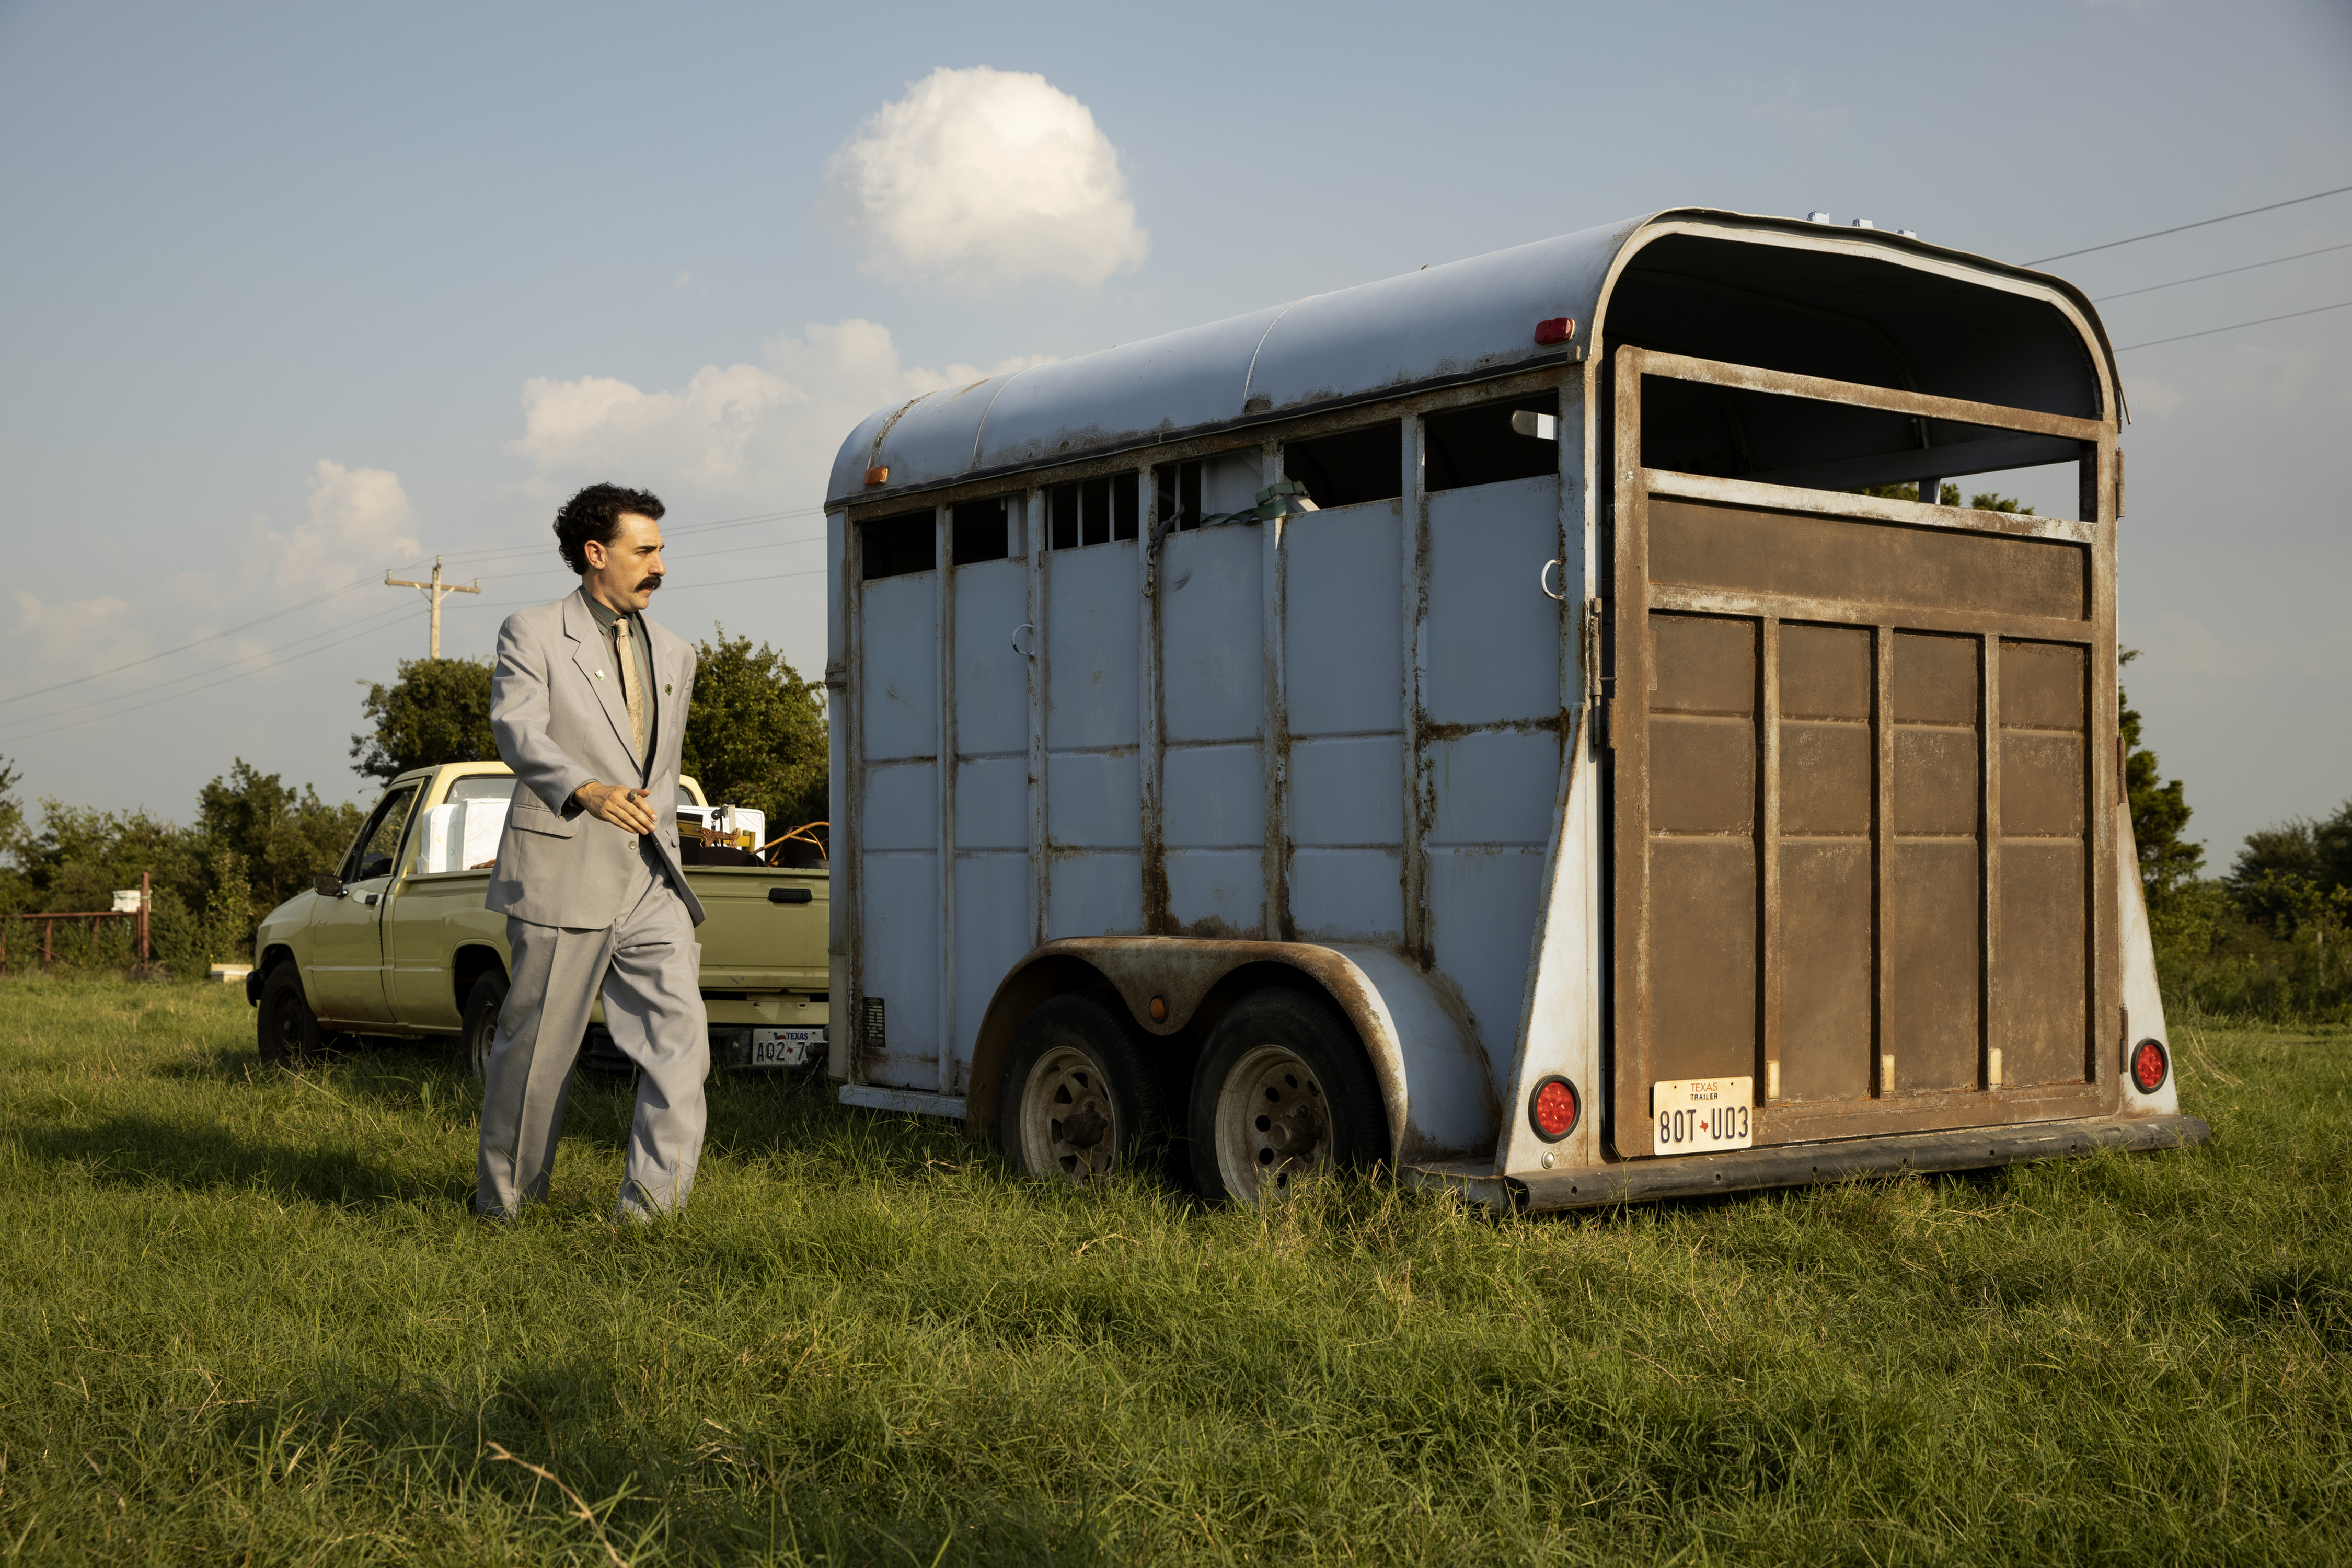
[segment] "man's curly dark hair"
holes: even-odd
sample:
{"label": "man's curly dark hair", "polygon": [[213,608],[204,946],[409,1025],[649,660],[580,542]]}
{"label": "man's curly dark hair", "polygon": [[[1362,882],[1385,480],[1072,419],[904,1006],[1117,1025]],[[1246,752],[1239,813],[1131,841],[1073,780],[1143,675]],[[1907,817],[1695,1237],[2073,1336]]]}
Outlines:
{"label": "man's curly dark hair", "polygon": [[607,482],[591,485],[575,494],[557,513],[553,525],[561,553],[571,570],[581,574],[590,570],[583,547],[590,540],[607,546],[618,536],[620,517],[635,513],[657,521],[666,514],[663,502],[651,492],[628,489]]}

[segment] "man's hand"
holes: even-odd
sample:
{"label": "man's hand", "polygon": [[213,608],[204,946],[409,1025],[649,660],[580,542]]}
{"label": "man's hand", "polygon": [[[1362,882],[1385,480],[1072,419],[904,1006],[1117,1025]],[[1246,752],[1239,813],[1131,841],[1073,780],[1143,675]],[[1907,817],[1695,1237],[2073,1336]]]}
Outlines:
{"label": "man's hand", "polygon": [[638,836],[655,831],[657,822],[646,802],[649,791],[610,785],[592,781],[574,791],[574,797],[589,814],[620,829]]}

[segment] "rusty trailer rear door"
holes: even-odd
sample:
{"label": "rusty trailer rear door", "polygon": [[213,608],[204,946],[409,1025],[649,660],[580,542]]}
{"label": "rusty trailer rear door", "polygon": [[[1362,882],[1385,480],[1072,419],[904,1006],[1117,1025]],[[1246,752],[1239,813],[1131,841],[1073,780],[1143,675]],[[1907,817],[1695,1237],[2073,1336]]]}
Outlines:
{"label": "rusty trailer rear door", "polygon": [[[2112,425],[1780,374],[1624,347],[1615,353],[1615,543],[1611,598],[1613,1144],[1626,1157],[1663,1153],[1652,1087],[1688,1079],[1750,1079],[1754,1145],[2113,1113],[2121,1047],[2113,812],[2116,768]],[[1892,410],[1918,417],[2077,440],[2084,460],[2084,521],[2025,517],[1654,470],[1641,464],[1642,384],[1660,376],[1735,391]]]}

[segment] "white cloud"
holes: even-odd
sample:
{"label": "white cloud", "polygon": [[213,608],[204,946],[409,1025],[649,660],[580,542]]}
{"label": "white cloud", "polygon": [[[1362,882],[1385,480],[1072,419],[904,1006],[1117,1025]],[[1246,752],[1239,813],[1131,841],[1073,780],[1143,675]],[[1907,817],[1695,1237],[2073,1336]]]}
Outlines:
{"label": "white cloud", "polygon": [[1798,70],[1784,71],[1777,89],[1757,99],[1748,110],[1750,119],[1776,129],[1804,137],[1819,137],[1844,130],[1850,119],[1842,96],[1808,83]]}
{"label": "white cloud", "polygon": [[2176,384],[2149,378],[2127,378],[2125,383],[2126,400],[2130,412],[2136,417],[2159,419],[2176,411],[2184,402],[2185,395]]}
{"label": "white cloud", "polygon": [[756,365],[705,366],[679,391],[647,394],[618,379],[586,377],[572,382],[534,377],[523,386],[524,436],[509,448],[547,471],[647,466],[699,483],[730,481],[742,471],[746,448],[773,408],[805,398],[779,376]]}
{"label": "white cloud", "polygon": [[17,615],[15,628],[22,654],[42,669],[64,666],[113,662],[140,656],[146,647],[141,626],[132,617],[131,605],[110,596],[46,603],[27,591],[16,594]]}
{"label": "white cloud", "polygon": [[252,575],[264,575],[281,592],[331,588],[392,564],[415,559],[421,553],[413,513],[398,478],[388,470],[348,468],[323,458],[317,463],[309,483],[308,519],[282,534],[270,530],[265,519],[257,515],[247,539],[247,556]]}
{"label": "white cloud", "polygon": [[1140,266],[1149,247],[1115,150],[1086,106],[1037,74],[979,68],[938,69],[866,121],[827,166],[821,208],[826,217],[867,247],[867,269],[893,276],[936,280],[959,292],[978,294],[1027,279],[1060,279],[1088,287]]}
{"label": "white cloud", "polygon": [[965,384],[1041,360],[1008,359],[991,371],[957,363],[939,370],[903,366],[887,328],[855,318],[836,324],[810,324],[800,336],[782,335],[764,344],[763,363],[704,366],[680,389],[646,391],[615,378],[531,379],[522,390],[523,434],[506,449],[530,463],[547,486],[598,479],[654,489],[675,506],[688,495],[708,504],[773,504],[780,496],[797,501],[819,499],[835,451],[851,428],[874,409],[919,394]]}
{"label": "white cloud", "polygon": [[[2133,668],[2183,680],[2242,680],[2277,668],[2283,652],[2276,645],[2227,640],[2202,623],[2177,610],[2165,609],[2156,616],[2154,627],[2137,631],[2146,665],[2136,662]],[[2126,685],[2130,684],[2130,670],[2126,670]]]}
{"label": "white cloud", "polygon": [[2321,362],[2319,351],[2314,347],[2240,343],[2232,346],[2217,384],[2225,403],[2251,404],[2277,414],[2295,413],[2305,401],[2306,390]]}

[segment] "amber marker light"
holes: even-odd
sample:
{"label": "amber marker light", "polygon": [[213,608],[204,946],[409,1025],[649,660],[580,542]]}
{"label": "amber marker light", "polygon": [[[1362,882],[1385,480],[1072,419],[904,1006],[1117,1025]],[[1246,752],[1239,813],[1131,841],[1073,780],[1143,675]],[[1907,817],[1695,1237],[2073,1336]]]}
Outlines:
{"label": "amber marker light", "polygon": [[887,483],[890,470],[887,466],[869,467],[865,473],[864,484],[868,487],[881,486]]}
{"label": "amber marker light", "polygon": [[1529,1101],[1530,1122],[1538,1136],[1547,1142],[1556,1142],[1567,1137],[1577,1126],[1580,1114],[1579,1096],[1572,1083],[1564,1077],[1554,1075],[1542,1079],[1534,1089]]}
{"label": "amber marker light", "polygon": [[1164,998],[1160,996],[1154,996],[1150,1000],[1149,1008],[1150,1016],[1155,1023],[1165,1021],[1167,1015],[1167,1005]]}

